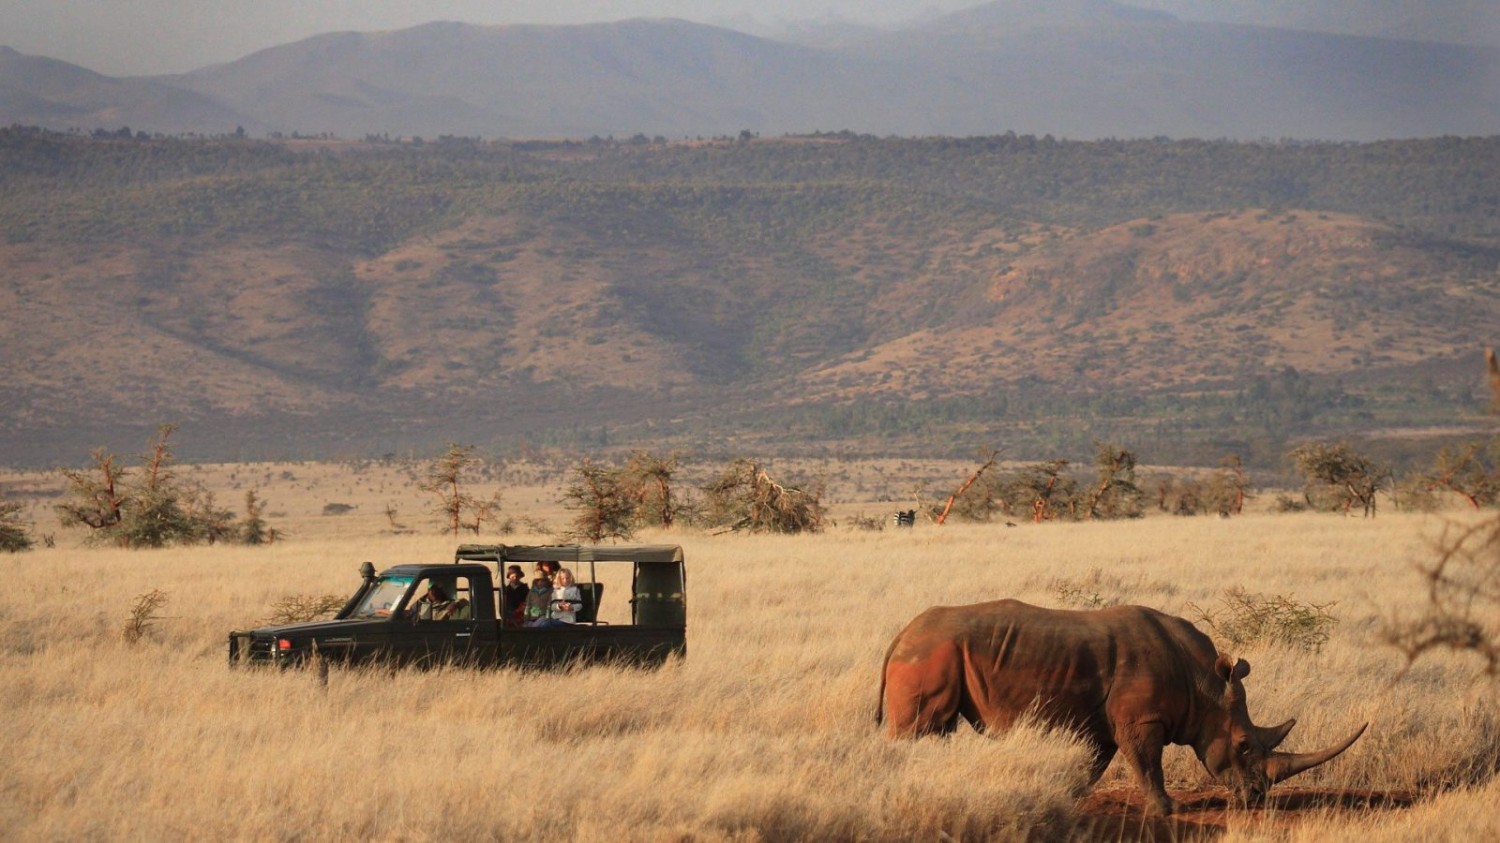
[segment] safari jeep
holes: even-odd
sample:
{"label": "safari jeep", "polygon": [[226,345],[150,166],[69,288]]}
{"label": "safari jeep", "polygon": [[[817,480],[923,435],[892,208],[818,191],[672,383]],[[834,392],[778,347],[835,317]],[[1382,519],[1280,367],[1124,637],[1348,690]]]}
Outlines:
{"label": "safari jeep", "polygon": [[[544,546],[461,545],[451,563],[401,564],[377,573],[369,561],[361,567],[362,582],[334,619],[231,632],[228,637],[229,664],[297,665],[317,655],[328,662],[354,664],[378,661],[391,664],[496,666],[511,665],[538,667],[581,662],[615,661],[653,665],[686,653],[685,565],[682,549],[674,545]],[[528,582],[535,564],[553,562],[572,571],[582,597],[573,623],[533,627],[514,617],[501,617],[501,584],[507,566],[520,565]],[[448,600],[434,613],[429,596],[436,588]]]}

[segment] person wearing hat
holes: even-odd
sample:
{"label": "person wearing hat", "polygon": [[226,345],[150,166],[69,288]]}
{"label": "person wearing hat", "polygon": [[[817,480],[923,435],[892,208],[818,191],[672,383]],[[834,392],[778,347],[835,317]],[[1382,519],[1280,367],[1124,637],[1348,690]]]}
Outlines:
{"label": "person wearing hat", "polygon": [[534,625],[548,617],[553,591],[552,582],[539,562],[536,574],[524,602],[525,625],[530,626]]}
{"label": "person wearing hat", "polygon": [[507,567],[502,588],[502,620],[508,626],[517,626],[524,622],[526,599],[530,590],[524,579],[524,572],[521,566],[512,564]]}
{"label": "person wearing hat", "polygon": [[467,605],[467,601],[462,599],[454,600],[452,585],[435,581],[430,581],[427,593],[415,603],[409,614],[417,620],[450,620],[459,611]]}
{"label": "person wearing hat", "polygon": [[572,571],[566,568],[559,568],[551,585],[544,615],[528,621],[527,625],[533,627],[553,627],[568,626],[575,623],[578,610],[582,608],[581,590],[575,583]]}

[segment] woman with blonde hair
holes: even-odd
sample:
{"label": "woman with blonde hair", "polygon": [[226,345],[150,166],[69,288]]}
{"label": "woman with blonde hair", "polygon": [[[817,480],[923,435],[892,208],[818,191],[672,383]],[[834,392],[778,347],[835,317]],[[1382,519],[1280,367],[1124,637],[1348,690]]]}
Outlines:
{"label": "woman with blonde hair", "polygon": [[565,568],[561,568],[555,572],[551,588],[545,616],[528,621],[527,625],[531,627],[556,627],[576,623],[577,612],[582,606],[581,591],[575,582],[572,570]]}
{"label": "woman with blonde hair", "polygon": [[567,568],[560,568],[554,576],[554,580],[550,615],[551,619],[570,624],[576,623],[576,616],[582,601],[581,591],[575,583],[572,571]]}

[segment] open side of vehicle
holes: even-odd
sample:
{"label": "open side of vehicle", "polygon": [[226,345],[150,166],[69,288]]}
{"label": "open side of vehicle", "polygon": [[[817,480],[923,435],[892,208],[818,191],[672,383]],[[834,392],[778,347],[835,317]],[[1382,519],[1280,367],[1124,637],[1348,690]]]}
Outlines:
{"label": "open side of vehicle", "polygon": [[[298,664],[316,655],[333,662],[355,664],[377,661],[404,664],[522,665],[539,667],[578,662],[619,661],[650,665],[686,653],[686,578],[683,551],[676,545],[546,546],[460,545],[452,563],[402,564],[377,573],[369,561],[361,567],[362,583],[334,619],[230,632],[228,642],[230,663]],[[504,613],[501,586],[506,566],[555,563],[573,571],[582,599],[574,622],[532,627]]]}

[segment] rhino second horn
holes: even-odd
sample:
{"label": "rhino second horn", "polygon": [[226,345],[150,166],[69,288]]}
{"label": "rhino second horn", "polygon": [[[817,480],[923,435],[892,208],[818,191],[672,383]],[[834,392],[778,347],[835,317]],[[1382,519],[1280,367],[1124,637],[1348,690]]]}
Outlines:
{"label": "rhino second horn", "polygon": [[1273,750],[1283,742],[1297,722],[1294,718],[1274,727],[1267,727],[1253,726],[1256,735],[1264,749],[1268,751]]}
{"label": "rhino second horn", "polygon": [[1361,736],[1368,726],[1366,722],[1354,734],[1340,744],[1318,752],[1298,753],[1273,753],[1266,763],[1266,773],[1271,784],[1277,783],[1327,762],[1344,752]]}

